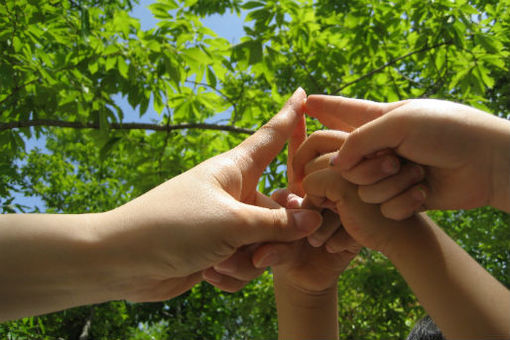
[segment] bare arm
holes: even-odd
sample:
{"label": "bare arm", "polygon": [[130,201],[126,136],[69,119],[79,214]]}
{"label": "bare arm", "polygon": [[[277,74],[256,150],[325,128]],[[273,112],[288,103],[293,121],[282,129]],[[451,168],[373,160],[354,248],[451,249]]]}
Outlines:
{"label": "bare arm", "polygon": [[490,338],[508,339],[510,335],[510,291],[493,277],[473,259],[443,231],[424,214],[405,221],[403,226],[394,236],[384,252],[400,272],[412,289],[421,303],[448,339],[485,339]]}
{"label": "bare arm", "polygon": [[305,292],[295,287],[291,284],[282,275],[274,274],[274,285],[278,317],[279,339],[338,339],[337,284],[324,291],[320,292]]}
{"label": "bare arm", "polygon": [[106,275],[110,269],[107,262],[103,261],[97,240],[94,236],[94,229],[98,227],[104,217],[100,214],[72,215],[54,215],[30,214],[28,215],[0,215],[0,271],[2,275],[0,282],[0,321],[19,318],[24,316],[40,314],[89,303],[96,303],[116,298],[113,282],[107,282],[110,275]]}

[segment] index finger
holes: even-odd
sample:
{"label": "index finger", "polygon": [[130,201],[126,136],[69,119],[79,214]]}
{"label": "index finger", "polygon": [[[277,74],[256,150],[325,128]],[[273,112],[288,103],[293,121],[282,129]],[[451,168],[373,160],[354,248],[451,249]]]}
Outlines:
{"label": "index finger", "polygon": [[305,196],[304,195],[304,191],[301,183],[296,176],[292,165],[296,154],[298,149],[303,143],[307,139],[306,130],[306,123],[305,116],[301,115],[295,129],[290,138],[288,145],[287,170],[288,186],[291,192],[301,197]]}
{"label": "index finger", "polygon": [[308,162],[325,153],[337,151],[342,145],[347,136],[346,132],[331,130],[320,130],[310,135],[306,142],[302,144],[295,156],[293,164],[294,172],[295,175],[298,180],[302,180],[305,175],[305,167]]}
{"label": "index finger", "polygon": [[281,150],[295,129],[300,119],[303,115],[304,109],[303,105],[306,98],[306,93],[302,88],[298,88],[290,98],[282,109],[274,117],[251,136],[242,142],[236,149],[242,156],[246,163],[241,164],[243,172],[257,178],[261,175],[263,171]]}
{"label": "index finger", "polygon": [[323,124],[329,128],[349,132],[362,125],[373,120],[398,107],[404,104],[404,101],[389,103],[380,103],[367,100],[354,99],[339,96],[319,95],[310,95],[307,100],[305,108],[308,115],[317,119]]}

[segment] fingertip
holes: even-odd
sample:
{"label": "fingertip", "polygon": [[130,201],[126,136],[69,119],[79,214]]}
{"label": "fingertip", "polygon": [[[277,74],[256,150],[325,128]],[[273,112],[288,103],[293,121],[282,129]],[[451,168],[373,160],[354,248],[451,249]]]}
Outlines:
{"label": "fingertip", "polygon": [[305,91],[302,87],[298,87],[294,92],[290,98],[289,101],[290,103],[298,108],[298,112],[299,112],[303,113],[305,109],[305,105],[307,98],[306,92]]}
{"label": "fingertip", "polygon": [[355,167],[361,160],[361,156],[356,156],[350,152],[350,147],[346,146],[349,142],[349,137],[345,142],[340,148],[334,160],[332,160],[332,166],[343,172],[344,171],[348,171]]}
{"label": "fingertip", "polygon": [[317,248],[321,247],[324,243],[325,242],[321,239],[316,237],[313,236],[315,235],[311,235],[307,237],[307,240],[311,247]]}
{"label": "fingertip", "polygon": [[215,270],[213,268],[209,268],[203,271],[202,272],[202,278],[209,283],[213,285],[220,284],[222,284],[221,283],[223,279],[223,275],[219,273]]}
{"label": "fingertip", "polygon": [[310,210],[306,210],[297,210],[292,212],[292,216],[294,220],[295,225],[297,229],[308,234],[314,231],[319,228],[322,223],[322,215],[318,211]]}

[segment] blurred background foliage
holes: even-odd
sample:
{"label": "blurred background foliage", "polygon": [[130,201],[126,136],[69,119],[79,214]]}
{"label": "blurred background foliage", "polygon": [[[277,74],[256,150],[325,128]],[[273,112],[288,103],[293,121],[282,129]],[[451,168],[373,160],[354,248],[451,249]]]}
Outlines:
{"label": "blurred background foliage", "polygon": [[[230,149],[277,112],[294,89],[301,85],[308,93],[325,93],[381,101],[392,101],[417,97],[442,98],[466,103],[508,119],[510,112],[510,82],[509,75],[510,0],[398,0],[392,1],[360,0],[277,0],[257,1],[227,0],[159,0],[149,7],[159,22],[153,29],[142,30],[139,21],[128,14],[137,0],[1,0],[0,5],[0,209],[3,213],[44,211],[55,213],[97,212],[112,209],[214,155]],[[119,301],[0,324],[0,339],[191,339],[276,338],[277,330],[270,271],[236,294],[222,293],[203,283],[175,300],[148,304],[134,304]],[[403,339],[424,312],[393,266],[381,254],[364,250],[339,280],[339,318],[341,339]],[[510,215],[488,208],[470,211],[431,212],[431,216],[480,263],[498,279],[510,288]],[[246,13],[244,38],[234,45],[201,23],[205,16],[228,13]],[[284,171],[285,151],[265,172],[259,187],[265,193],[286,185]],[[113,99],[120,94],[139,115],[126,121],[126,111]],[[28,206],[15,197],[36,197],[44,206]],[[46,144],[35,148],[24,147],[29,138],[39,138]],[[323,128],[315,121],[308,120],[310,131]],[[153,111],[159,113],[157,121],[144,119]]]}

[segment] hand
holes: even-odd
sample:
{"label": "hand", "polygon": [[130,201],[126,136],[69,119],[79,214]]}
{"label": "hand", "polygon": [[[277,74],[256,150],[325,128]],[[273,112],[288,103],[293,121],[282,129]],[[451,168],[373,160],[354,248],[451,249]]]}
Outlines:
{"label": "hand", "polygon": [[[358,253],[361,247],[347,234],[341,225],[338,215],[326,209],[323,213],[323,224],[320,228],[336,230],[323,247],[313,247],[304,239],[295,241],[291,243],[271,243],[260,246],[254,253],[253,260],[255,267],[260,268],[271,266],[275,276],[284,277],[286,282],[302,292],[311,293],[318,293],[337,285],[338,277],[344,270],[350,262]],[[281,205],[291,209],[307,206],[307,201],[284,188],[273,193],[272,198]]]}
{"label": "hand", "polygon": [[[385,216],[396,219],[402,219],[411,215],[417,208],[440,209],[466,209],[489,205],[506,211],[510,211],[510,135],[510,122],[464,105],[435,100],[411,100],[388,104],[329,96],[309,96],[306,106],[307,113],[317,118],[327,126],[334,129],[353,130],[333,162],[345,178],[356,184],[362,184],[359,190],[361,198],[367,203],[382,203],[381,210]],[[424,167],[405,164],[398,175],[399,167],[392,157],[375,161],[369,156],[390,148],[399,156]]]}
{"label": "hand", "polygon": [[357,186],[345,180],[339,170],[330,166],[329,161],[332,153],[340,147],[347,138],[348,134],[343,131],[320,131],[313,133],[299,149],[294,159],[294,172],[305,174],[303,186],[307,198],[314,206],[323,207],[329,207],[334,206],[341,219],[343,227],[347,233],[354,241],[363,246],[379,251],[384,252],[392,239],[393,235],[401,229],[403,225],[391,220],[384,218],[376,205],[368,204],[361,201],[357,192]]}
{"label": "hand", "polygon": [[231,151],[215,157],[172,179],[134,200],[108,213],[111,228],[98,230],[99,238],[104,241],[105,259],[113,259],[115,283],[111,287],[123,298],[134,301],[150,301],[167,299],[182,293],[201,280],[201,271],[222,262],[240,249],[254,243],[270,241],[292,241],[305,237],[316,229],[321,223],[321,217],[318,212],[307,210],[270,209],[261,207],[268,198],[256,191],[257,182],[264,169],[283,147],[302,115],[302,106],[306,95],[302,89],[298,89],[279,113],[257,132]]}

